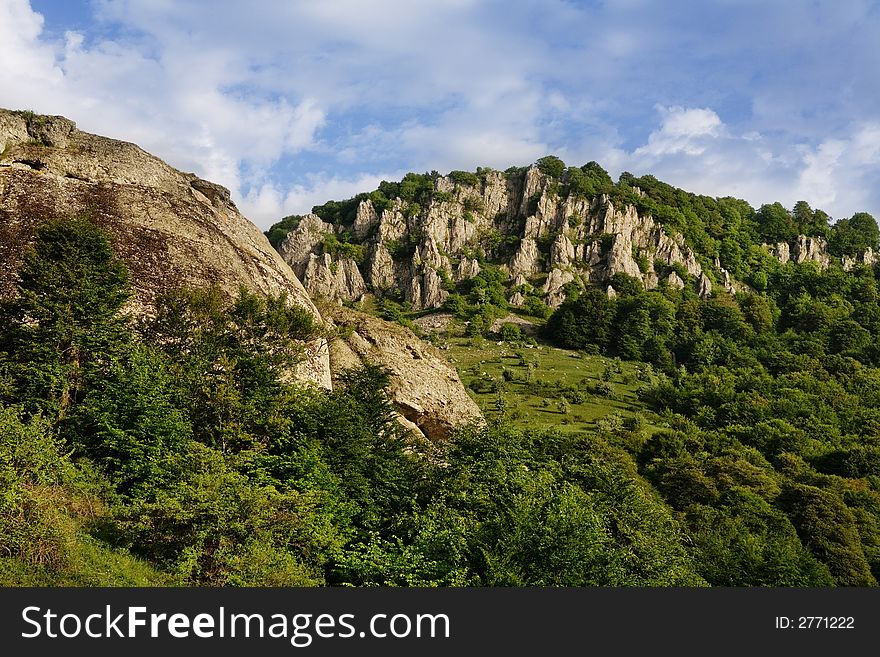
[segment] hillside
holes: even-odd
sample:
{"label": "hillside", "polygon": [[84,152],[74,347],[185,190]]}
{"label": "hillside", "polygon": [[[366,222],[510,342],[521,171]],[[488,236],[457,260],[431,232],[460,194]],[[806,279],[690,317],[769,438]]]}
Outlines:
{"label": "hillside", "polygon": [[[263,236],[240,215],[223,189],[172,169],[134,146],[81,133],[63,118],[0,111],[0,211],[4,265],[0,306],[0,581],[3,585],[401,586],[876,586],[880,572],[880,300],[877,223],[865,212],[834,222],[820,210],[695,196],[646,176],[612,182],[596,163],[571,169],[552,156],[524,169],[415,175],[354,198],[317,207],[311,216],[287,218]],[[317,387],[291,374],[304,364],[323,373]],[[307,347],[326,343],[326,360]]]}
{"label": "hillside", "polygon": [[[256,227],[238,211],[224,187],[173,168],[133,144],[83,132],[65,117],[0,110],[0,298],[11,295],[23,255],[37,228],[49,220],[64,217],[86,217],[109,233],[113,246],[130,272],[134,293],[126,304],[127,311],[135,317],[152,316],[156,313],[157,298],[170,291],[216,286],[228,301],[236,295],[240,287],[261,295],[285,295],[288,301],[305,309],[323,327],[323,318],[298,279]],[[418,419],[417,430],[430,434],[433,427],[444,427],[436,437],[478,415],[456,377],[445,389],[448,399],[434,393],[437,402],[417,414],[402,408],[413,400],[414,381],[408,378],[406,387],[395,379],[394,392],[400,409]],[[329,328],[306,345],[305,357],[296,365],[298,378],[329,388],[345,366],[330,361]],[[389,350],[408,354],[405,338]],[[464,404],[452,404],[451,399],[462,399]]]}
{"label": "hillside", "polygon": [[[550,156],[525,169],[414,175],[355,198],[315,207],[311,216],[287,218],[268,233],[281,252],[302,271],[308,289],[419,329],[453,362],[493,428],[541,433],[525,440],[537,454],[554,444],[557,458],[581,458],[580,448],[592,450],[596,463],[617,463],[672,509],[698,573],[711,585],[876,585],[880,567],[880,302],[877,223],[867,212],[836,220],[800,201],[791,210],[772,202],[755,209],[739,199],[700,197],[653,179],[625,174],[614,185],[594,162],[576,170]],[[317,287],[309,276],[325,268],[338,276]],[[360,280],[355,290],[341,284]]]}
{"label": "hillside", "polygon": [[[31,243],[35,229],[47,220],[61,217],[86,216],[111,234],[114,248],[131,269],[134,291],[128,307],[136,315],[153,313],[157,296],[168,289],[217,285],[229,299],[242,287],[261,294],[285,294],[320,321],[319,313],[300,283],[251,222],[241,215],[224,187],[176,170],[133,144],[82,132],[67,118],[0,109],[0,297],[11,294],[26,246]],[[301,376],[322,385],[330,386],[330,368],[326,342],[317,339],[310,347],[309,357],[301,364]]]}

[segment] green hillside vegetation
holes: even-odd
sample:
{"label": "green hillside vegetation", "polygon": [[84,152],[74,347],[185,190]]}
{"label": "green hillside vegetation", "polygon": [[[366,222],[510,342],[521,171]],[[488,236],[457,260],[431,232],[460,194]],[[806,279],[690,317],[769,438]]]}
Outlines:
{"label": "green hillside vegetation", "polygon": [[453,585],[705,585],[678,521],[636,470],[630,455],[598,435],[522,430],[503,422],[464,429],[446,444],[432,445],[407,434],[395,419],[386,393],[387,374],[371,364],[345,373],[333,392],[290,382],[289,370],[301,357],[301,343],[319,333],[310,315],[280,298],[260,298],[243,290],[229,302],[216,290],[172,290],[159,299],[156,316],[135,323],[121,311],[131,292],[126,269],[113,253],[105,235],[84,218],[44,224],[24,260],[16,295],[0,305],[0,474],[4,493],[0,502],[0,576],[4,585]]}
{"label": "green hillside vegetation", "polygon": [[[603,193],[616,203],[631,203],[688,243],[711,276],[714,259],[748,287],[736,295],[716,290],[709,298],[700,299],[689,284],[682,291],[663,284],[646,292],[638,281],[619,273],[610,281],[618,295],[610,299],[602,289],[568,286],[566,301],[551,315],[526,285],[526,308],[509,309],[506,299],[514,291],[486,252],[478,253],[485,273],[452,289],[445,310],[451,311],[467,335],[446,336],[450,354],[466,384],[494,427],[513,427],[601,447],[597,451],[627,468],[639,483],[661,499],[686,537],[687,552],[700,576],[710,584],[732,586],[877,585],[880,563],[880,267],[855,264],[845,271],[842,260],[879,247],[877,222],[867,212],[834,222],[827,214],[800,201],[790,210],[776,202],[754,209],[742,200],[694,195],[649,177],[624,174],[615,185],[593,166],[590,181],[551,156],[538,162],[541,171],[559,180],[558,194]],[[812,261],[782,264],[768,253],[764,243],[795,242],[799,235],[826,239],[831,262],[825,269]],[[489,326],[512,310],[539,320],[549,314],[540,342],[529,345],[517,335],[493,334]],[[374,306],[387,318],[407,323],[416,316],[386,299]],[[610,363],[609,394],[596,393]],[[691,284],[683,269],[676,273]]]}
{"label": "green hillside vegetation", "polygon": [[[450,288],[447,307],[464,333],[446,339],[468,389],[487,412],[488,427],[466,427],[441,445],[419,440],[398,425],[386,393],[387,373],[369,364],[346,373],[332,392],[292,382],[287,374],[303,356],[301,342],[321,334],[310,315],[280,298],[264,298],[242,290],[230,301],[217,290],[170,290],[159,299],[156,316],[136,322],[121,311],[131,291],[128,275],[103,233],[85,219],[62,220],[43,225],[23,263],[16,295],[0,304],[0,572],[3,584],[310,585],[579,585],[876,586],[880,567],[880,269],[860,264],[845,272],[839,259],[877,246],[877,223],[863,212],[831,226],[826,215],[801,203],[790,211],[775,203],[753,210],[741,201],[693,196],[647,177],[624,176],[613,186],[597,165],[574,170],[552,157],[538,165],[559,181],[559,194],[602,194],[639,204],[694,245],[701,259],[717,258],[751,288],[735,296],[717,291],[708,299],[663,284],[649,292],[621,273],[611,281],[618,296],[570,285],[566,301],[552,314],[526,285],[524,314],[545,326],[535,341],[509,325],[492,335],[492,323],[508,313],[509,284],[490,251],[481,252],[481,275]],[[759,244],[800,234],[825,235],[834,260],[824,270],[813,262],[780,264]],[[401,197],[412,207],[429,201],[433,173],[382,186],[370,195],[377,207]],[[372,311],[405,324],[416,317],[392,297],[370,300]],[[350,201],[322,205],[323,218],[346,224],[357,206]],[[324,246],[357,255],[357,244],[341,238]],[[481,171],[456,173],[462,184],[479,184]]]}
{"label": "green hillside vegetation", "polygon": [[487,417],[496,422],[505,421],[514,426],[538,430],[555,429],[563,433],[629,428],[636,440],[653,431],[662,420],[639,399],[639,393],[655,383],[661,375],[652,366],[623,361],[516,339],[499,344],[485,339],[453,338],[447,341],[449,358],[461,373],[462,380]]}

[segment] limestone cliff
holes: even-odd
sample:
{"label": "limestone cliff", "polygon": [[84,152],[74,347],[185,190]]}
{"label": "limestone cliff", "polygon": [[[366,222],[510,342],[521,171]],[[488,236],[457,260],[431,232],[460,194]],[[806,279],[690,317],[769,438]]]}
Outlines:
{"label": "limestone cliff", "polygon": [[[343,301],[358,299],[365,291],[394,292],[415,310],[437,308],[444,302],[452,285],[480,273],[479,257],[502,266],[511,281],[510,302],[519,306],[524,300],[517,289],[519,278],[540,290],[544,301],[555,308],[564,300],[564,285],[573,282],[605,286],[618,271],[639,279],[647,289],[656,287],[664,280],[676,287],[690,285],[704,297],[712,293],[712,278],[732,292],[740,287],[719,265],[708,275],[694,253],[681,238],[669,235],[650,215],[640,215],[632,205],[617,206],[607,195],[586,198],[574,195],[560,196],[559,183],[535,167],[506,173],[482,169],[477,176],[435,176],[429,200],[420,205],[395,198],[378,210],[370,198],[362,199],[348,222],[327,223],[314,214],[303,217],[278,248],[283,257],[301,277],[308,291],[316,295]],[[327,246],[343,241],[360,246],[358,261]],[[687,282],[676,272],[687,273]]]}
{"label": "limestone cliff", "polygon": [[[0,110],[0,294],[9,294],[15,283],[15,273],[36,226],[50,218],[85,215],[110,233],[114,248],[130,269],[135,292],[129,311],[149,314],[159,291],[172,287],[196,287],[215,284],[231,295],[242,285],[255,292],[277,294],[285,291],[291,301],[309,310],[320,321],[320,314],[291,270],[256,227],[239,213],[224,187],[174,169],[133,144],[81,132],[68,118]],[[331,383],[328,348],[325,340],[312,343],[299,375],[328,388]]]}
{"label": "limestone cliff", "polygon": [[330,342],[331,365],[334,375],[345,369],[367,362],[383,366],[391,372],[391,381],[388,392],[395,407],[411,428],[416,428],[423,434],[434,440],[446,439],[457,427],[474,422],[483,423],[483,417],[479,409],[466,392],[455,369],[435,348],[420,340],[408,329],[341,306],[328,304],[321,307],[328,324],[336,328],[337,337]]}

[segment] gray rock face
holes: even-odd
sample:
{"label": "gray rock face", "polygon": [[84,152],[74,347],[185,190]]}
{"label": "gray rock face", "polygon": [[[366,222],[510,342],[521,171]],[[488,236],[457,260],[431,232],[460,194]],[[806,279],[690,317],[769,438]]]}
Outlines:
{"label": "gray rock face", "polygon": [[476,259],[463,258],[459,263],[455,273],[455,280],[458,282],[468,279],[473,278],[479,274],[481,270],[479,263]]}
{"label": "gray rock face", "polygon": [[311,214],[305,216],[278,246],[278,251],[300,279],[311,297],[342,301],[359,300],[368,290],[357,264],[351,258],[335,256],[324,252],[325,242],[330,235],[335,237],[336,231],[333,225],[322,221],[317,215]]}
{"label": "gray rock face", "polygon": [[808,237],[803,235],[799,235],[797,241],[792,249],[792,258],[798,263],[809,261],[817,262],[821,268],[827,267],[830,263],[830,258],[827,252],[827,241],[820,237]]}
{"label": "gray rock face", "polygon": [[442,281],[439,275],[433,270],[429,269],[423,274],[421,308],[436,308],[442,306],[449,293],[442,289]]}
{"label": "gray rock face", "polygon": [[[803,235],[799,235],[793,244],[784,242],[764,245],[770,255],[776,258],[783,264],[791,261],[801,263],[810,261],[815,262],[823,269],[828,267],[831,263],[833,258],[828,252],[828,243],[823,237],[810,237]],[[854,256],[843,256],[840,260],[843,269],[848,271],[860,264],[871,266],[880,260],[880,254],[875,253],[869,246],[866,250]]]}
{"label": "gray rock face", "polygon": [[706,274],[702,272],[698,280],[698,293],[700,297],[705,298],[710,297],[712,289],[712,285],[711,280],[705,275]]}
{"label": "gray rock face", "polygon": [[560,265],[565,266],[571,264],[575,257],[575,249],[568,236],[563,233],[558,235],[551,246],[550,253],[550,265],[555,266]]}
{"label": "gray rock face", "polygon": [[772,245],[766,245],[771,255],[779,260],[783,265],[789,262],[791,258],[791,253],[789,244],[783,241]]}
{"label": "gray rock face", "polygon": [[[24,251],[38,225],[51,218],[86,215],[109,232],[116,251],[129,268],[136,293],[127,310],[138,315],[153,312],[156,295],[167,288],[217,286],[231,297],[242,285],[254,292],[272,294],[286,293],[291,301],[305,308],[321,321],[320,315],[296,276],[258,228],[240,214],[225,188],[176,170],[130,143],[100,137],[76,130],[74,123],[62,117],[38,116],[0,110],[0,285],[0,295],[11,294]],[[308,356],[298,375],[328,388],[331,384],[328,345],[323,339],[308,345]]]}
{"label": "gray rock face", "polygon": [[391,372],[391,382],[388,393],[397,411],[431,440],[445,440],[457,428],[470,423],[485,423],[480,410],[466,392],[456,371],[436,349],[420,340],[409,329],[342,307],[324,306],[323,313],[330,323],[344,329],[330,344],[331,364],[334,376],[346,369],[367,362],[383,366]]}
{"label": "gray rock face", "polygon": [[678,289],[683,289],[686,285],[679,275],[675,271],[671,271],[666,280],[671,287]]}
{"label": "gray rock face", "polygon": [[857,265],[861,265],[872,266],[880,260],[880,254],[874,252],[871,247],[867,247],[867,249],[862,253],[854,257],[844,256],[842,259],[842,265],[845,271],[850,271]]}
{"label": "gray rock face", "polygon": [[335,233],[332,224],[323,222],[317,215],[309,214],[302,219],[294,230],[290,231],[279,245],[278,250],[283,259],[288,262],[295,273],[302,278],[309,261],[309,255],[317,253],[326,236]]}
{"label": "gray rock face", "polygon": [[[311,292],[337,299],[351,298],[352,289],[328,290],[326,286],[343,285],[325,274],[316,288],[306,274],[312,254],[321,256],[321,235],[348,230],[365,247],[365,259],[358,263],[367,291],[394,291],[416,310],[437,308],[448,296],[439,284],[448,274],[456,283],[478,275],[483,260],[500,265],[508,275],[511,289],[532,281],[544,291],[544,302],[557,306],[563,298],[561,286],[572,280],[605,287],[615,274],[622,273],[639,279],[648,290],[660,283],[654,264],[682,266],[689,276],[681,285],[694,285],[695,290],[711,295],[711,286],[693,252],[680,238],[670,236],[651,216],[639,215],[634,206],[616,207],[606,195],[590,199],[574,196],[560,197],[559,184],[534,166],[511,175],[483,170],[473,182],[458,182],[446,176],[434,180],[434,196],[428,200],[420,199],[421,207],[412,212],[410,203],[396,199],[379,214],[368,199],[360,202],[352,225],[346,228],[330,226],[317,218],[305,217],[280,246],[281,252]],[[729,292],[739,285],[719,269],[715,273]]]}
{"label": "gray rock face", "polygon": [[575,280],[575,276],[571,271],[555,268],[550,273],[542,289],[546,300],[549,306],[555,308],[562,304],[565,299],[564,286],[569,283]]}
{"label": "gray rock face", "polygon": [[371,203],[367,201],[362,201],[358,207],[356,217],[353,228],[357,238],[363,240],[378,226],[379,219]]}
{"label": "gray rock face", "polygon": [[534,239],[530,237],[525,237],[520,243],[519,248],[510,263],[509,268],[510,273],[514,275],[523,274],[527,276],[541,271],[540,262],[540,254],[536,243]]}
{"label": "gray rock face", "polygon": [[348,257],[335,262],[330,255],[325,253],[321,257],[313,253],[308,255],[308,262],[301,277],[303,285],[313,298],[324,298],[343,301],[360,299],[366,293],[366,286],[355,262]]}

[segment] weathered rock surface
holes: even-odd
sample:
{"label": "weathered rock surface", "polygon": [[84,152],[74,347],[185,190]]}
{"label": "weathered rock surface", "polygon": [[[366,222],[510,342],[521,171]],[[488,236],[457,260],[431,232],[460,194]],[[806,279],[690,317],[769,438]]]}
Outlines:
{"label": "weathered rock surface", "polygon": [[[169,288],[217,285],[231,297],[242,285],[252,291],[269,294],[287,293],[289,299],[321,319],[306,290],[258,228],[241,215],[223,187],[176,170],[132,144],[77,131],[74,123],[66,118],[0,110],[0,295],[11,294],[23,254],[37,225],[51,218],[85,215],[110,233],[114,248],[130,269],[135,295],[128,310],[134,313],[151,313],[157,293]],[[323,339],[310,345],[299,375],[328,388],[331,383],[328,346]]]}
{"label": "weathered rock surface", "polygon": [[827,252],[827,241],[820,237],[808,237],[803,235],[799,235],[791,251],[792,257],[798,264],[807,261],[812,261],[816,262],[823,268],[827,267],[830,263],[830,258]]}
{"label": "weathered rock surface", "polygon": [[406,328],[344,307],[327,305],[322,307],[325,319],[337,328],[339,336],[330,342],[330,361],[334,376],[346,369],[368,362],[388,368],[392,375],[388,392],[395,407],[402,416],[416,425],[423,434],[433,440],[444,440],[457,428],[470,423],[483,423],[484,419],[479,409],[466,392],[456,371],[437,349],[422,341]]}
{"label": "weathered rock surface", "polygon": [[872,266],[878,262],[880,262],[880,253],[875,252],[870,246],[864,252],[854,257],[844,256],[842,259],[842,265],[845,271],[850,271],[857,265],[863,265]]}
{"label": "weathered rock surface", "polygon": [[[828,252],[828,243],[824,238],[799,235],[793,243],[781,242],[774,244],[765,244],[764,246],[770,254],[784,264],[792,261],[797,263],[810,262],[815,262],[823,269],[827,268],[835,259]],[[862,252],[854,256],[843,256],[839,260],[844,270],[849,271],[857,265],[866,265],[871,266],[880,261],[880,254],[876,253],[872,248],[868,247]]]}
{"label": "weathered rock surface", "polygon": [[558,307],[565,299],[564,286],[575,280],[574,274],[570,271],[558,268],[554,268],[550,273],[542,289],[548,304],[554,308]]}
{"label": "weathered rock surface", "polygon": [[[651,216],[640,215],[633,206],[616,207],[606,195],[591,199],[559,195],[559,184],[534,166],[509,174],[488,170],[469,181],[440,176],[434,180],[434,195],[419,207],[395,198],[379,213],[368,198],[360,201],[351,225],[330,225],[311,215],[304,218],[278,249],[311,293],[345,301],[362,292],[360,286],[353,290],[325,274],[314,282],[306,273],[312,256],[323,256],[323,242],[328,235],[353,239],[365,247],[365,258],[358,264],[367,290],[395,293],[415,310],[439,308],[448,296],[442,284],[447,278],[457,283],[480,274],[482,260],[501,265],[509,278],[511,300],[524,301],[513,289],[530,281],[542,290],[545,303],[555,307],[564,300],[562,285],[573,280],[605,287],[617,272],[638,278],[647,289],[656,287],[666,269],[655,271],[654,266],[682,265],[690,280],[681,282],[708,296],[712,287],[693,251],[680,238],[670,236]],[[733,292],[738,284],[719,270],[717,280],[725,279],[725,289]]]}

